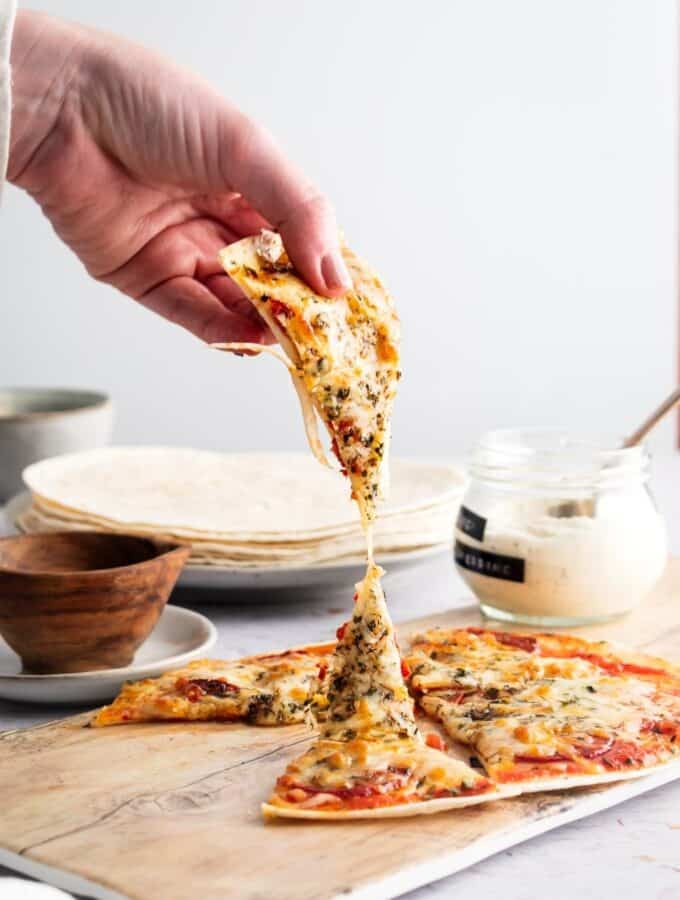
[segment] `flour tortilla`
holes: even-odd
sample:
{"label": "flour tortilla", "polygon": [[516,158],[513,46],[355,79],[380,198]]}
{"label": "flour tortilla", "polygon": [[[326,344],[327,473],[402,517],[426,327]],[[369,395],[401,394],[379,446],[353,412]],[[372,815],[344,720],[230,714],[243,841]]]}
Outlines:
{"label": "flour tortilla", "polygon": [[461,796],[419,801],[392,806],[369,809],[335,810],[298,809],[291,807],[280,807],[265,802],[260,806],[265,819],[282,818],[325,820],[373,819],[386,818],[401,818],[428,815],[511,798],[519,795],[521,791],[514,786],[503,786],[489,792],[467,796]]}
{"label": "flour tortilla", "polygon": [[[170,529],[135,525],[134,530],[137,534],[174,541],[191,541],[194,556],[251,560],[274,560],[312,563],[352,556],[365,556],[365,541],[359,531],[336,535],[325,535],[317,539],[287,540],[284,535],[278,540],[263,538],[245,542],[234,538],[213,539],[186,535]],[[396,553],[440,545],[447,546],[452,543],[456,505],[447,504],[442,509],[393,517],[388,521],[380,521],[376,530],[375,544],[381,553]],[[18,527],[29,533],[62,530],[94,530],[117,532],[133,530],[133,526],[120,527],[109,520],[82,516],[52,508],[43,504],[40,498],[33,498],[32,504],[15,520]]]}
{"label": "flour tortilla", "polygon": [[[254,453],[223,454],[179,448],[153,447],[114,447],[58,457],[27,467],[23,478],[43,510],[49,507],[55,517],[105,523],[123,529],[147,528],[156,532],[170,532],[179,537],[242,541],[293,539],[302,540],[359,532],[354,506],[348,499],[345,485],[335,472],[323,469],[307,455]],[[435,508],[460,500],[465,478],[457,467],[398,460],[393,463],[393,495],[381,513],[382,518]]]}
{"label": "flour tortilla", "polygon": [[[677,776],[680,777],[680,760],[676,758],[666,762],[645,768],[624,770],[588,775],[564,775],[513,782],[513,788],[518,787],[518,793],[524,794],[578,788],[636,779],[662,771],[677,768]],[[501,781],[500,786],[504,786]]]}
{"label": "flour tortilla", "polygon": [[[307,541],[301,544],[271,544],[260,542],[241,544],[225,541],[221,543],[190,539],[192,549],[189,564],[238,568],[251,568],[256,566],[299,567],[337,563],[365,563],[365,542],[361,534],[327,537],[318,543]],[[152,528],[118,528],[102,522],[75,518],[62,518],[58,515],[47,515],[39,507],[31,506],[15,519],[15,526],[27,533],[43,533],[53,531],[71,531],[94,530],[116,533],[134,531],[137,535],[172,541],[189,541],[188,537]],[[439,547],[443,551],[451,546],[451,524],[456,516],[452,509],[441,531],[421,531],[410,536],[401,532],[380,533],[375,544],[377,553],[381,555],[411,552]]]}
{"label": "flour tortilla", "polygon": [[299,400],[306,435],[310,449],[315,457],[324,467],[335,468],[327,459],[318,432],[316,411],[305,386],[304,381],[298,372],[296,366],[280,351],[269,346],[246,342],[231,342],[227,343],[214,343],[210,345],[213,349],[237,353],[245,351],[253,355],[258,355],[264,352],[272,356],[282,362],[288,371]]}
{"label": "flour tortilla", "polygon": [[[266,535],[256,536],[249,540],[243,540],[237,535],[231,536],[225,535],[220,538],[197,532],[189,533],[183,529],[166,528],[162,532],[170,537],[188,537],[198,547],[219,549],[227,544],[232,548],[239,549],[257,554],[262,550],[270,551],[274,547],[295,552],[345,543],[351,546],[364,546],[357,531],[341,531],[337,533],[321,534],[316,537],[299,537],[295,535],[274,537]],[[378,537],[385,542],[400,544],[446,542],[451,540],[453,529],[453,515],[457,504],[448,503],[429,510],[394,515],[384,520],[378,529]],[[33,496],[29,510],[30,515],[49,524],[71,523],[75,526],[98,527],[107,530],[122,530],[114,520],[76,513],[53,506],[38,496]],[[157,534],[160,526],[133,523],[136,530]]]}

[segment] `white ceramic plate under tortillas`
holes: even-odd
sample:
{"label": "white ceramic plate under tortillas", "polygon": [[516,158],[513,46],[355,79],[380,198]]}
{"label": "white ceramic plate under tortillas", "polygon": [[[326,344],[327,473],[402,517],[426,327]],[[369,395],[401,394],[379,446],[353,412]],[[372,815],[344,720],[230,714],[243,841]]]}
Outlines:
{"label": "white ceramic plate under tortillas", "polygon": [[[302,567],[270,567],[232,568],[216,565],[186,565],[177,581],[179,587],[204,588],[225,591],[264,590],[282,590],[318,588],[334,589],[350,587],[365,575],[365,563],[362,559],[351,562],[324,564]],[[390,573],[403,572],[427,564],[435,558],[452,553],[451,544],[443,543],[426,548],[398,553],[377,554],[377,561]],[[26,490],[10,500],[4,508],[5,532],[13,534],[18,532],[16,521],[30,506],[32,496]]]}
{"label": "white ceramic plate under tortillas", "polygon": [[[249,569],[240,568],[232,569],[214,565],[208,566],[188,565],[183,571],[178,582],[180,586],[237,590],[261,589],[266,590],[289,590],[297,588],[349,588],[364,577],[366,570],[366,561],[348,563],[326,564],[304,567],[260,567]],[[377,562],[385,568],[389,574],[406,571],[427,563],[443,554],[452,555],[452,548],[447,543],[423,549],[393,554],[377,554]]]}

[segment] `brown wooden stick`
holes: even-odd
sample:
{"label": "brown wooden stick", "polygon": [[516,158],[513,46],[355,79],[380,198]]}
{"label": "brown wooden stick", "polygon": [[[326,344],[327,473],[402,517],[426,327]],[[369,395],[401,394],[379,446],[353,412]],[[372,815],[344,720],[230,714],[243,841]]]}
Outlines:
{"label": "brown wooden stick", "polygon": [[680,400],[680,386],[674,390],[628,438],[624,442],[622,448],[629,448],[638,445],[648,433]]}

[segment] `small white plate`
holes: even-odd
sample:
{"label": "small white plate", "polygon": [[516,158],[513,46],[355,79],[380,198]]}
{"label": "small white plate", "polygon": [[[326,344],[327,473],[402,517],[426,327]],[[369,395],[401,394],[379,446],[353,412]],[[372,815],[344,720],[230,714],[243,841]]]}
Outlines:
{"label": "small white plate", "polygon": [[[207,588],[228,591],[259,590],[278,590],[312,588],[350,588],[365,575],[365,562],[346,562],[342,563],[324,563],[311,566],[289,567],[276,566],[244,568],[237,568],[215,565],[186,565],[179,576],[178,587]],[[390,574],[415,568],[444,553],[452,555],[452,544],[442,543],[427,548],[396,553],[378,553],[375,560],[387,569]],[[17,533],[16,520],[30,504],[30,492],[24,491],[8,501],[4,509],[5,533]],[[2,534],[2,525],[0,521],[0,534]]]}
{"label": "small white plate", "polygon": [[23,702],[58,704],[81,704],[110,700],[117,694],[124,681],[156,676],[166,671],[182,666],[191,660],[206,654],[217,640],[217,632],[213,624],[204,616],[184,608],[167,605],[151,634],[138,650],[131,665],[120,668],[78,673],[40,675],[22,674],[20,659],[0,636],[0,698]]}

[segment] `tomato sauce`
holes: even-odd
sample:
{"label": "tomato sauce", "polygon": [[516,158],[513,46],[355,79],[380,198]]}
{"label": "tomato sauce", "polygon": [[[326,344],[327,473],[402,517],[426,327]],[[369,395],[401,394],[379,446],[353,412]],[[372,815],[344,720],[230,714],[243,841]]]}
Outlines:
{"label": "tomato sauce", "polygon": [[[614,660],[607,659],[598,654],[591,653],[583,651],[577,651],[565,654],[567,658],[580,658],[593,664],[613,675],[623,674],[657,676],[663,676],[666,674],[662,669]],[[551,652],[549,655],[556,655]]]}
{"label": "tomato sauce", "polygon": [[269,299],[269,307],[273,315],[278,316],[282,316],[286,318],[290,318],[294,315],[292,309],[284,303],[275,299]]}
{"label": "tomato sauce", "polygon": [[486,633],[491,634],[498,642],[511,647],[523,650],[529,654],[535,651],[538,643],[536,638],[531,636],[516,634],[510,632],[494,631],[489,632],[482,628],[476,627],[470,627],[466,629],[469,633],[480,635]]}
{"label": "tomato sauce", "polygon": [[501,783],[520,781],[527,781],[539,777],[544,777],[551,774],[555,776],[559,776],[568,774],[575,775],[584,773],[583,767],[572,761],[566,762],[562,760],[557,760],[561,768],[551,771],[546,771],[543,764],[538,764],[534,761],[530,762],[520,762],[510,770],[503,772],[494,773],[494,780]]}
{"label": "tomato sauce", "polygon": [[648,749],[640,746],[631,741],[616,740],[608,751],[601,758],[601,762],[609,768],[618,770],[629,767],[635,767],[643,765],[649,753]]}

